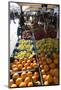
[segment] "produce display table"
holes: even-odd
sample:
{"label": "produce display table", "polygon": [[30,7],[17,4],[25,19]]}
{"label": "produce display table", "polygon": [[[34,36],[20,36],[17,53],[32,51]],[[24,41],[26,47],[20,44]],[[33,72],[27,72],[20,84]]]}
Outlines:
{"label": "produce display table", "polygon": [[[18,40],[16,44],[15,48],[13,52],[12,57],[10,57],[10,76],[9,87],[29,87],[34,86],[49,85],[55,85],[59,84],[59,74],[58,76],[59,70],[59,66],[58,68],[59,60],[59,55],[58,57],[59,52],[58,47],[59,49],[58,43],[58,39],[54,38],[56,39],[50,38],[43,38],[38,40],[34,37],[36,37],[35,34],[36,31],[32,30],[26,30],[22,32],[22,34],[21,39]],[[38,32],[37,35],[39,35]],[[14,85],[11,84],[14,83]]]}

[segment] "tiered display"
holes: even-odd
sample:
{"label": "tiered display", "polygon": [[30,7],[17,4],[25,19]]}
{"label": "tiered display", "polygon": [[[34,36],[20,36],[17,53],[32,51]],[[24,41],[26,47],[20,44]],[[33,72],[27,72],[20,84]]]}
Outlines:
{"label": "tiered display", "polygon": [[28,31],[24,31],[22,34],[22,39],[18,41],[12,55],[13,57],[10,58],[10,74],[9,87],[26,87],[33,86],[48,85],[54,85],[59,84],[59,53],[58,48],[59,50],[58,41],[57,39],[53,39],[49,38],[39,40],[35,40],[34,33]]}
{"label": "tiered display", "polygon": [[19,40],[19,42],[18,40],[19,44],[16,48],[17,51],[20,51],[17,53],[16,51],[15,58],[29,58],[33,56],[34,54],[35,56],[35,49],[33,40]]}
{"label": "tiered display", "polygon": [[47,38],[49,39],[44,39],[37,41],[36,40],[36,44],[38,56],[40,66],[40,70],[42,75],[43,85],[54,85],[55,83],[55,85],[59,83],[58,80],[59,82],[58,78],[59,80],[59,60],[58,49],[59,45],[58,47],[58,40],[56,39]]}

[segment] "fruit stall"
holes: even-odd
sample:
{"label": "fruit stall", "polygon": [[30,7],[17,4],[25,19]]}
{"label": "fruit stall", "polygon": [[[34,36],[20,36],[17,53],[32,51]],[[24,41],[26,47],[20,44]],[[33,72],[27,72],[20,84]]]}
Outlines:
{"label": "fruit stall", "polygon": [[27,26],[26,25],[24,31],[22,31],[21,36],[21,40],[20,38],[18,39],[13,51],[11,58],[10,56],[9,72],[9,86],[10,88],[21,87],[26,87],[41,86],[57,85],[59,85],[59,38],[57,38],[57,32],[56,28],[55,28],[49,24],[47,28],[46,27],[46,31],[45,33],[44,26],[42,25],[38,25],[36,21],[35,23],[35,19],[34,22],[31,22],[31,25]]}
{"label": "fruit stall", "polygon": [[45,38],[44,40],[44,38],[40,40],[35,40],[35,38],[32,38],[31,40],[30,34],[28,39],[28,37],[26,38],[25,36],[25,38],[18,41],[14,50],[13,53],[12,57],[10,59],[10,77],[9,84],[10,86],[8,87],[25,87],[34,86],[49,85],[55,85],[59,84],[59,52],[58,39],[54,38],[56,39],[50,38]]}

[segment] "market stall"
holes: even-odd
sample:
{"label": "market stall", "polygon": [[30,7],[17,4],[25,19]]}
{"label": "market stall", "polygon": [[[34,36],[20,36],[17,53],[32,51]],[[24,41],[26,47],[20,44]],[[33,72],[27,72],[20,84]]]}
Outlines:
{"label": "market stall", "polygon": [[[51,9],[55,9],[54,8],[59,6],[57,5],[47,5],[41,4],[43,5],[39,4],[29,4],[17,3],[20,7],[21,5],[21,10],[23,7],[25,21],[23,26],[21,26],[22,31],[20,35],[18,35],[22,37],[20,39],[18,36],[18,39],[13,51],[11,58],[10,56],[9,73],[9,87],[13,88],[14,87],[27,87],[49,85],[58,85],[59,83],[59,36],[57,39],[57,33],[59,28],[57,26],[56,28],[56,23],[54,24],[53,22],[55,17],[56,21],[57,22],[58,22],[54,15],[54,12],[52,15],[51,10]],[[23,6],[26,6],[25,10],[24,10]],[[40,8],[44,7],[45,9],[43,10]],[[46,11],[50,10],[50,12],[49,13]]]}

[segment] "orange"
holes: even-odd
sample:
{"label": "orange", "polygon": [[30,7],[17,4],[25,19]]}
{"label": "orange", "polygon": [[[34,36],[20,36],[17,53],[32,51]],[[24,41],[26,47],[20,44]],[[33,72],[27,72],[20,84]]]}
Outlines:
{"label": "orange", "polygon": [[53,53],[53,58],[56,59],[57,58],[57,54],[55,53]]}
{"label": "orange", "polygon": [[46,75],[50,74],[50,72],[48,71],[46,71]]}
{"label": "orange", "polygon": [[29,66],[26,68],[29,70],[32,68]]}
{"label": "orange", "polygon": [[14,62],[15,64],[19,61],[15,59]]}
{"label": "orange", "polygon": [[42,57],[41,60],[44,61],[47,59],[44,57]]}
{"label": "orange", "polygon": [[32,76],[32,78],[35,82],[36,81],[38,80],[37,76]]}
{"label": "orange", "polygon": [[25,63],[24,66],[25,67],[27,68],[28,67],[28,63]]}
{"label": "orange", "polygon": [[58,77],[55,77],[54,75],[53,80],[54,84],[59,84]]}
{"label": "orange", "polygon": [[11,87],[12,88],[18,87],[17,86],[16,84],[12,84]]}
{"label": "orange", "polygon": [[19,86],[20,87],[25,87],[26,85],[26,83],[25,82],[21,82]]}
{"label": "orange", "polygon": [[39,56],[38,61],[41,61],[41,58]]}
{"label": "orange", "polygon": [[22,65],[20,64],[18,64],[18,69],[21,70],[22,69]]}
{"label": "orange", "polygon": [[42,75],[43,80],[45,81],[46,79],[46,75],[44,75],[46,74]]}
{"label": "orange", "polygon": [[54,64],[58,64],[59,60],[58,59],[54,59]]}
{"label": "orange", "polygon": [[36,60],[34,60],[33,63],[36,63]]}
{"label": "orange", "polygon": [[47,71],[49,70],[49,68],[47,64],[45,65],[44,66],[44,70]]}
{"label": "orange", "polygon": [[52,83],[53,79],[51,75],[49,73],[46,77],[46,80],[50,83]]}
{"label": "orange", "polygon": [[53,72],[54,73],[54,77],[55,75],[57,78],[59,73],[57,68],[55,68]]}
{"label": "orange", "polygon": [[46,65],[46,61],[43,61],[42,65],[43,63],[43,66]]}
{"label": "orange", "polygon": [[27,60],[28,65],[30,65],[31,61],[32,60]]}
{"label": "orange", "polygon": [[17,65],[13,64],[12,67],[12,69],[17,67]]}
{"label": "orange", "polygon": [[13,79],[10,79],[9,83],[10,87],[14,82]]}
{"label": "orange", "polygon": [[44,85],[49,85],[49,82],[48,81],[44,81]]}
{"label": "orange", "polygon": [[43,68],[41,71],[41,74],[45,75],[43,74],[45,74],[45,70]]}
{"label": "orange", "polygon": [[22,65],[23,65],[27,62],[24,61],[22,61]]}
{"label": "orange", "polygon": [[33,63],[30,63],[30,67],[33,68]]}
{"label": "orange", "polygon": [[33,86],[33,84],[34,83],[30,82],[29,81],[28,86]]}
{"label": "orange", "polygon": [[32,72],[29,71],[27,74],[28,77],[32,77]]}
{"label": "orange", "polygon": [[47,64],[51,64],[52,62],[52,60],[47,58],[47,61],[46,59]]}
{"label": "orange", "polygon": [[21,64],[19,63],[21,62],[17,61],[16,65]]}
{"label": "orange", "polygon": [[21,59],[19,60],[20,64],[22,64],[22,60]]}
{"label": "orange", "polygon": [[23,67],[22,70],[26,70],[26,67]]}
{"label": "orange", "polygon": [[50,75],[54,76],[52,75],[54,75],[53,70],[54,69],[50,69]]}
{"label": "orange", "polygon": [[21,77],[23,79],[27,78],[26,77],[26,72],[24,72],[26,71],[22,72]]}
{"label": "orange", "polygon": [[39,61],[40,66],[42,63],[42,61]]}
{"label": "orange", "polygon": [[41,85],[40,81],[36,81],[35,84],[37,85]]}
{"label": "orange", "polygon": [[38,55],[38,58],[41,58],[41,55]]}
{"label": "orange", "polygon": [[15,79],[19,78],[19,74],[18,73],[14,73],[13,76],[14,80]]}
{"label": "orange", "polygon": [[17,78],[16,80],[16,84],[17,86],[22,82],[22,78]]}
{"label": "orange", "polygon": [[53,69],[57,66],[53,63],[52,63],[48,66],[52,69]]}
{"label": "orange", "polygon": [[39,76],[39,73],[38,72],[34,72],[34,77],[35,75],[38,79]]}
{"label": "orange", "polygon": [[25,81],[26,85],[27,84],[31,81],[30,77],[26,77],[24,81]]}
{"label": "orange", "polygon": [[36,67],[37,65],[37,63],[33,63],[33,67]]}
{"label": "orange", "polygon": [[32,58],[32,61],[35,61],[35,58]]}
{"label": "orange", "polygon": [[40,57],[44,57],[45,56],[43,52],[42,54],[41,52]]}
{"label": "orange", "polygon": [[40,68],[43,69],[43,65],[40,65]]}
{"label": "orange", "polygon": [[14,72],[18,71],[18,68],[16,67],[14,68],[13,69]]}

